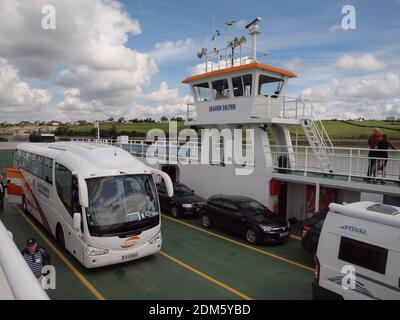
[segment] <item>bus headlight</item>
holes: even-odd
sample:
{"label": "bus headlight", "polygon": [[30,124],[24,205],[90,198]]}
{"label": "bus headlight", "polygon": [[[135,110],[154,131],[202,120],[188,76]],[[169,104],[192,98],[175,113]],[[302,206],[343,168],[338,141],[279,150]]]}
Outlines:
{"label": "bus headlight", "polygon": [[162,240],[162,238],[161,231],[159,232],[150,240],[149,241],[150,244],[154,244]]}
{"label": "bus headlight", "polygon": [[92,256],[104,255],[108,253],[109,251],[110,250],[103,249],[92,247],[88,245],[86,247],[86,251],[87,255]]}

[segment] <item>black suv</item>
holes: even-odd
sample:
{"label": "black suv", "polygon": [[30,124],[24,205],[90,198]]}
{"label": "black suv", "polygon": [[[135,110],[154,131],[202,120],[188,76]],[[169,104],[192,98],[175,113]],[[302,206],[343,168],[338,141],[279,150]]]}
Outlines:
{"label": "black suv", "polygon": [[164,212],[170,213],[172,217],[177,217],[187,215],[194,215],[198,214],[201,206],[205,203],[205,199],[195,195],[194,191],[189,188],[185,185],[181,183],[173,183],[174,195],[171,197],[168,196],[165,184],[158,184],[157,187],[160,202],[161,210]]}
{"label": "black suv", "polygon": [[252,244],[259,242],[270,243],[284,242],[290,237],[290,224],[286,219],[276,215],[263,205],[257,201],[251,198],[242,196],[222,195],[216,195],[209,198],[204,206],[200,210],[200,217],[202,226],[206,228],[213,226],[217,226],[245,236],[247,241]]}
{"label": "black suv", "polygon": [[315,256],[317,249],[321,230],[327,214],[327,212],[317,212],[310,218],[305,221],[302,232],[302,243],[301,241],[302,248],[312,255]]}

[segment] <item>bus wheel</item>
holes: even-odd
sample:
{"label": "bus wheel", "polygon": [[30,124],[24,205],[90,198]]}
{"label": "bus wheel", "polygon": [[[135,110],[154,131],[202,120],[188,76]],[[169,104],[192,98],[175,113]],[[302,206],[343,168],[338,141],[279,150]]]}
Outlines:
{"label": "bus wheel", "polygon": [[65,249],[65,240],[63,230],[60,224],[58,224],[56,230],[56,239],[58,243],[62,249]]}

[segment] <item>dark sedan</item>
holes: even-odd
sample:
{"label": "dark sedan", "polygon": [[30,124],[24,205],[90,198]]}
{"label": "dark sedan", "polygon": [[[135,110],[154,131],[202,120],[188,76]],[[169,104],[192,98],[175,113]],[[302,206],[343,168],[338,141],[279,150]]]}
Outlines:
{"label": "dark sedan", "polygon": [[316,213],[310,218],[305,221],[302,232],[302,248],[313,256],[314,256],[317,250],[321,230],[327,214],[325,211]]}
{"label": "dark sedan", "polygon": [[161,210],[164,212],[169,213],[175,218],[183,216],[197,215],[201,206],[205,203],[205,199],[202,198],[196,195],[193,190],[192,190],[185,185],[181,183],[173,183],[174,190],[174,194],[172,197],[168,197],[166,188],[164,184],[158,184],[157,187],[160,202]]}
{"label": "dark sedan", "polygon": [[263,205],[257,201],[248,197],[241,196],[217,195],[209,198],[204,206],[200,210],[200,217],[203,227],[208,228],[212,226],[217,226],[239,234],[244,235],[247,241],[252,244],[259,242],[272,243],[284,242],[290,237],[290,224],[286,219],[276,215]]}

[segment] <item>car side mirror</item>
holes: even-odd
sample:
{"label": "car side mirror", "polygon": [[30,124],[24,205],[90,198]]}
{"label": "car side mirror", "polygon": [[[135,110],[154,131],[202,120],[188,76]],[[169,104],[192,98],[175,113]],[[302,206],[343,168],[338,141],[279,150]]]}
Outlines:
{"label": "car side mirror", "polygon": [[236,217],[243,218],[243,214],[239,211],[235,211],[234,214]]}
{"label": "car side mirror", "polygon": [[73,227],[76,232],[79,233],[81,232],[81,223],[82,219],[81,217],[81,213],[77,212],[75,214],[74,212],[73,219]]}

